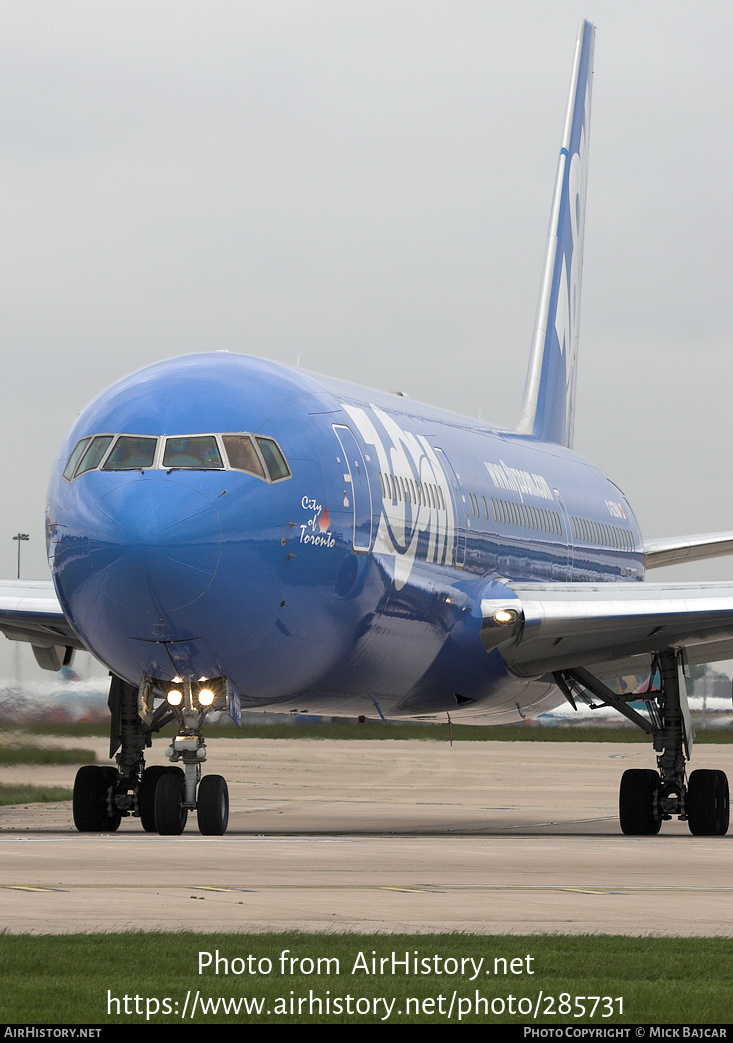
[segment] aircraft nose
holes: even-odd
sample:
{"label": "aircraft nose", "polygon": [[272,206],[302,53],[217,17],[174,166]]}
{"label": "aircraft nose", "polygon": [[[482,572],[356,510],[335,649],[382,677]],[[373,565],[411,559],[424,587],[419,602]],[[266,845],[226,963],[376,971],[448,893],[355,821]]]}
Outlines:
{"label": "aircraft nose", "polygon": [[89,553],[91,565],[100,587],[111,600],[129,609],[153,604],[158,612],[167,613],[187,606],[201,597],[212,581],[218,566],[221,537],[218,513],[212,501],[201,492],[177,480],[166,476],[141,478],[117,486],[99,499],[90,521]]}

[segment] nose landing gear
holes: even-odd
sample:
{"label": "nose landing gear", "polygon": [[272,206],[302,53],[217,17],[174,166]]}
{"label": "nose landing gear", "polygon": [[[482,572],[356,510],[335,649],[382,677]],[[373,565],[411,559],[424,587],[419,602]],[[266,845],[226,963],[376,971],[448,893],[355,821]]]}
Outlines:
{"label": "nose landing gear", "polygon": [[197,806],[197,815],[199,830],[202,835],[223,835],[228,825],[229,809],[229,799],[227,783],[223,777],[218,775],[209,775],[202,778],[199,788]]}
{"label": "nose landing gear", "polygon": [[228,825],[229,809],[229,800],[227,783],[221,775],[201,776],[201,765],[206,758],[205,742],[200,734],[192,735],[187,730],[175,737],[165,754],[173,761],[182,761],[184,769],[172,767],[158,780],[155,791],[154,806],[155,829],[162,835],[179,835],[185,827],[189,811],[196,810],[199,829],[202,835],[223,835]]}
{"label": "nose landing gear", "polygon": [[[202,729],[208,711],[227,708],[238,723],[238,696],[226,678],[195,682],[178,679],[172,684],[145,677],[139,689],[113,676],[110,688],[109,706],[112,714],[110,756],[116,755],[118,767],[87,765],[78,770],[74,785],[73,810],[75,827],[82,832],[111,832],[119,828],[122,816],[139,815],[144,830],[170,836],[181,835],[186,825],[189,812],[196,811],[200,834],[209,836],[224,835],[229,817],[229,795],[226,780],[218,775],[201,776],[201,767],[207,756]],[[180,729],[166,752],[170,764],[145,767],[143,752],[151,743],[151,734],[175,719]],[[154,707],[155,691],[166,693],[165,703]]]}

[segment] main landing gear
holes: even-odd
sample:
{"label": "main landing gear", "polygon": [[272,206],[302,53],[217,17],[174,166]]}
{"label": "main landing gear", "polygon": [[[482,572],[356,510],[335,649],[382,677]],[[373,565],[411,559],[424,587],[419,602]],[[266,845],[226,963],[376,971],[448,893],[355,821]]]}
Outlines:
{"label": "main landing gear", "polygon": [[[619,798],[619,820],[624,835],[657,835],[663,821],[676,817],[687,822],[691,834],[703,836],[725,835],[729,824],[729,788],[726,774],[719,770],[696,770],[686,777],[686,760],[690,759],[694,734],[688,708],[683,667],[682,652],[669,648],[652,656],[649,690],[642,694],[618,695],[582,667],[554,673],[555,681],[574,709],[578,698],[592,707],[605,706],[613,707],[652,737],[658,770],[632,769],[625,771],[621,780]],[[640,699],[645,700],[648,717],[644,717],[627,704]],[[659,688],[652,689],[652,682],[658,678]]]}
{"label": "main landing gear", "polygon": [[[73,812],[75,827],[82,832],[112,832],[119,827],[122,817],[139,816],[144,831],[173,836],[183,833],[190,812],[196,811],[199,830],[203,835],[223,835],[227,829],[229,814],[228,786],[220,775],[201,775],[201,767],[206,758],[206,745],[201,731],[208,711],[231,708],[235,694],[225,678],[203,682],[179,681],[165,684],[146,677],[139,689],[113,676],[108,703],[112,714],[110,757],[116,756],[117,767],[88,765],[79,769],[74,783]],[[179,723],[179,731],[166,752],[171,764],[145,767],[144,750],[150,747],[152,734],[173,720]],[[165,692],[165,700],[155,708],[154,693]]]}

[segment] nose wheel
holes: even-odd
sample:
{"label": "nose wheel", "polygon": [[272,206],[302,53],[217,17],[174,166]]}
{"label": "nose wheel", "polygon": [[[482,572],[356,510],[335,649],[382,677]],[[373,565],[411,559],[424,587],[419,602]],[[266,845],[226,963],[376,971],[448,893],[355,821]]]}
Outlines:
{"label": "nose wheel", "polygon": [[197,804],[197,817],[199,830],[202,835],[223,835],[227,829],[229,814],[229,804],[228,787],[225,779],[218,775],[203,776],[199,786]]}
{"label": "nose wheel", "polygon": [[188,817],[188,810],[185,805],[185,779],[184,772],[178,768],[165,773],[159,779],[155,790],[154,805],[154,817],[156,831],[161,835],[175,836],[183,833]]}
{"label": "nose wheel", "polygon": [[182,779],[183,775],[182,769],[172,766],[165,766],[155,765],[146,769],[143,773],[137,791],[137,805],[142,827],[147,832],[158,832],[155,816],[155,798],[158,783],[163,776],[170,773],[177,773]]}
{"label": "nose wheel", "polygon": [[[176,767],[159,769],[153,801],[154,830],[161,835],[172,836],[180,835],[186,826],[189,810],[186,799],[187,781],[183,771]],[[225,779],[217,774],[202,777],[198,787],[196,808],[199,830],[202,835],[224,835],[228,824],[229,812],[228,786]],[[146,823],[141,811],[144,829]]]}

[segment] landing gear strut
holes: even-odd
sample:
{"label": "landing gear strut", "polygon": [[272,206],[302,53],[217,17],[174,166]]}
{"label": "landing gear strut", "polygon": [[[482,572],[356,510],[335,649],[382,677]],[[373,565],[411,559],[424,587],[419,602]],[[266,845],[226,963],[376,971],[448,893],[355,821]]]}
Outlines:
{"label": "landing gear strut", "polygon": [[117,767],[90,765],[80,768],[75,778],[73,798],[74,824],[80,832],[111,832],[118,828],[122,818],[136,812],[136,796],[144,776],[144,749],[151,745],[151,730],[140,718],[137,711],[138,689],[112,674],[108,703],[111,715],[110,728],[110,759],[116,755]]}
{"label": "landing gear strut", "polygon": [[[582,667],[554,673],[555,682],[575,709],[577,698],[594,708],[602,705],[614,708],[652,737],[659,771],[634,769],[627,770],[622,777],[619,796],[619,818],[622,831],[628,835],[653,835],[659,832],[662,822],[675,816],[686,822],[694,835],[725,835],[729,824],[729,791],[727,777],[723,771],[697,770],[686,777],[686,761],[690,758],[694,734],[687,704],[682,653],[671,648],[653,655],[649,690],[641,695],[624,696],[613,692],[601,681]],[[644,717],[627,704],[640,698],[645,701],[648,716]],[[652,690],[652,682],[658,675],[659,687]]]}
{"label": "landing gear strut", "polygon": [[[77,774],[74,787],[73,810],[75,827],[81,832],[109,832],[118,829],[122,816],[139,815],[144,831],[178,836],[186,826],[189,811],[197,811],[199,830],[204,835],[221,835],[226,831],[229,814],[228,787],[223,777],[216,775],[201,777],[201,765],[206,759],[206,747],[202,732],[205,717],[210,710],[235,709],[238,721],[238,696],[226,678],[203,682],[178,681],[172,684],[145,677],[139,689],[113,675],[108,703],[111,711],[110,757],[116,756],[118,768],[93,765],[83,766]],[[178,721],[179,731],[166,752],[170,765],[145,767],[144,750],[151,746],[151,735],[173,720]],[[155,708],[154,701],[161,690],[167,698]]]}

